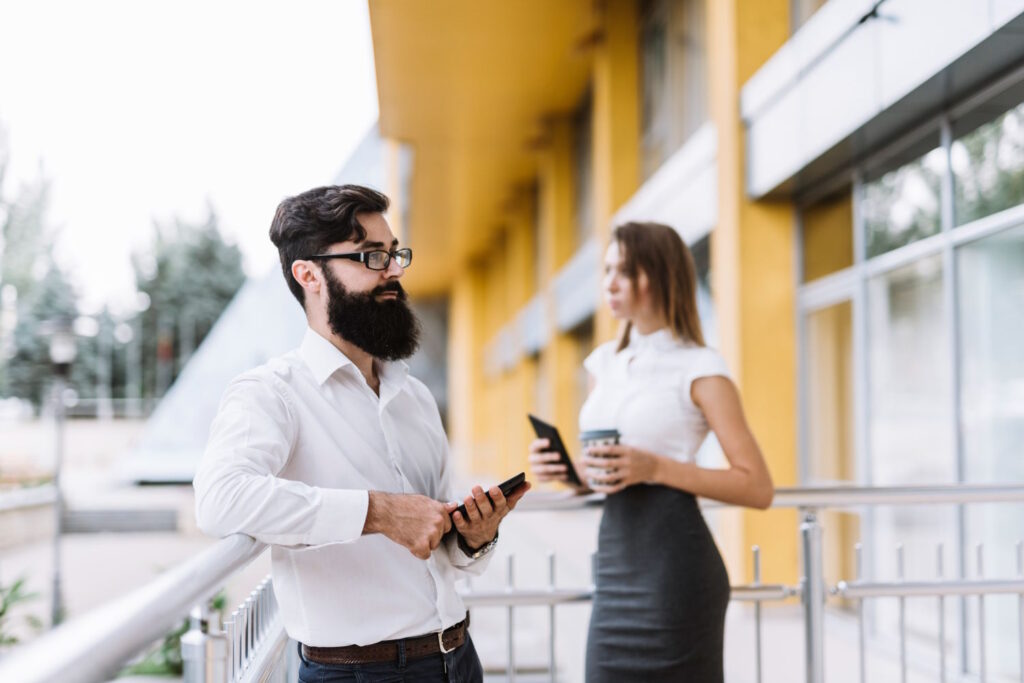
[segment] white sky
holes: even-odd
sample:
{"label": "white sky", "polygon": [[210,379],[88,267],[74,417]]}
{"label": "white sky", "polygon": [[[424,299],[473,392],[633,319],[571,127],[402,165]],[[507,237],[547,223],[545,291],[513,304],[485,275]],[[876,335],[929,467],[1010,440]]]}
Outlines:
{"label": "white sky", "polygon": [[69,266],[89,308],[105,301],[120,307],[133,298],[134,287],[129,254],[149,242],[153,217],[164,221],[177,214],[189,220],[203,217],[208,199],[219,213],[222,230],[244,250],[247,272],[259,275],[275,264],[276,252],[266,236],[274,209],[282,197],[330,182],[378,113],[366,0],[303,0],[296,2],[77,0],[0,0],[0,126],[6,127],[11,157],[7,195],[22,181],[38,176],[40,164],[54,186],[50,220],[62,229],[57,258]]}

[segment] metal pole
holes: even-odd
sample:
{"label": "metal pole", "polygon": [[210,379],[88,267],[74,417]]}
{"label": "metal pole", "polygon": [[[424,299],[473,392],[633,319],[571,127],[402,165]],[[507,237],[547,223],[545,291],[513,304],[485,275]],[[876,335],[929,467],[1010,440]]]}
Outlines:
{"label": "metal pole", "polygon": [[142,406],[144,373],[144,360],[143,337],[144,326],[142,313],[136,313],[134,337],[126,346],[125,352],[126,364],[126,412],[129,416],[137,417],[143,414]]}
{"label": "metal pole", "polygon": [[[762,606],[760,601],[756,601],[754,606],[755,620],[755,679],[757,683],[762,683],[763,677],[762,648]],[[761,572],[760,549],[759,545],[754,545],[752,549],[753,557],[753,581],[755,586],[761,586]]]}
{"label": "metal pole", "polygon": [[202,605],[198,605],[190,612],[190,629],[181,638],[181,651],[183,667],[183,683],[227,683],[229,674],[228,643],[226,635],[220,628],[217,612],[208,612]]}
{"label": "metal pole", "polygon": [[[905,606],[905,597],[901,596],[898,599],[899,618],[898,616],[899,630],[899,649],[900,671],[900,679],[901,683],[906,683],[907,679],[906,625]],[[905,579],[904,562],[904,546],[900,543],[897,547],[897,577],[901,583]]]}
{"label": "metal pole", "polygon": [[[555,604],[552,603],[549,608],[549,657],[550,683],[556,683],[556,654],[555,650],[556,624]],[[556,557],[554,552],[550,552],[548,557],[549,571],[549,587],[553,592],[556,587]]]}
{"label": "metal pole", "polygon": [[112,360],[113,343],[111,326],[105,317],[98,317],[100,325],[97,337],[97,373],[96,380],[97,418],[107,421],[113,417],[113,410],[111,380],[113,375]]}
{"label": "metal pole", "polygon": [[[939,629],[938,636],[939,640],[940,678],[940,683],[946,683],[947,678],[946,671],[946,659],[945,655],[946,641],[945,618],[945,599],[941,594],[938,598],[939,624]],[[937,579],[942,580],[944,577],[944,547],[941,542],[937,548]]]}
{"label": "metal pole", "polygon": [[61,486],[61,472],[64,453],[65,406],[64,399],[66,384],[64,377],[59,372],[55,378],[53,389],[54,394],[55,440],[54,486],[55,492],[54,508],[55,522],[53,556],[51,626],[56,627],[63,619],[64,608],[62,599],[61,552],[62,520],[64,504]]}
{"label": "metal pole", "polygon": [[803,509],[800,529],[802,541],[802,593],[804,610],[805,632],[806,683],[824,683],[824,641],[823,637],[825,592],[823,572],[822,543],[822,529],[818,520],[816,509]]}
{"label": "metal pole", "polygon": [[[860,683],[866,683],[867,678],[865,616],[865,608],[863,599],[858,599],[857,604],[858,638],[859,678]],[[856,571],[856,581],[859,582],[864,579],[863,546],[858,541],[855,545]]]}
{"label": "metal pole", "polygon": [[[514,609],[511,603],[507,609],[508,639],[507,645],[508,665],[508,671],[507,682],[514,683],[515,679],[514,629]],[[510,555],[508,558],[507,570],[507,585],[510,592],[514,589],[514,555]]]}

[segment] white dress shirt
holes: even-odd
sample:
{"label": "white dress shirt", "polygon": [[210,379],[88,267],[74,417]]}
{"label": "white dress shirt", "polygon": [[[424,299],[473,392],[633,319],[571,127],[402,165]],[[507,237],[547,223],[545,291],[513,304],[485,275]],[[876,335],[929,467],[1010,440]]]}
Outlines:
{"label": "white dress shirt", "polygon": [[367,384],[359,369],[329,341],[309,328],[300,347],[236,378],[225,392],[194,482],[198,525],[205,532],[219,537],[241,532],[271,545],[274,588],[289,637],[311,646],[361,645],[435,632],[461,621],[467,610],[453,587],[459,571],[482,572],[487,557],[472,561],[457,546],[452,533],[426,562],[381,534],[362,536],[370,490],[421,494],[440,501],[452,500],[449,446],[435,401],[423,383],[409,376],[404,361],[380,363],[379,397]]}
{"label": "white dress shirt", "polygon": [[725,361],[716,350],[677,340],[667,327],[643,336],[633,329],[628,347],[616,354],[617,341],[605,343],[593,351],[584,362],[584,366],[597,382],[580,410],[579,430],[618,429],[621,443],[684,462],[691,461],[708,434],[709,426],[703,412],[691,399],[691,385],[696,378],[710,376],[730,377]]}

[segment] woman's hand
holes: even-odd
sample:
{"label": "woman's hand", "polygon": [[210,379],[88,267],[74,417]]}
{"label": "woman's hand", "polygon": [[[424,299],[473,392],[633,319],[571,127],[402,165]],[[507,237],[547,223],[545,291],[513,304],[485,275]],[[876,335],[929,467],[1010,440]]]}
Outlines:
{"label": "woman's hand", "polygon": [[594,491],[610,494],[618,492],[629,486],[637,484],[650,483],[656,481],[660,456],[625,445],[619,445],[595,446],[587,449],[582,461],[588,478]]}
{"label": "woman's hand", "polygon": [[[537,480],[541,482],[557,481],[562,483],[569,484],[566,464],[561,463],[559,453],[545,450],[550,447],[549,439],[538,438],[529,445],[529,457],[530,471]],[[579,493],[590,492],[587,487],[575,487]]]}

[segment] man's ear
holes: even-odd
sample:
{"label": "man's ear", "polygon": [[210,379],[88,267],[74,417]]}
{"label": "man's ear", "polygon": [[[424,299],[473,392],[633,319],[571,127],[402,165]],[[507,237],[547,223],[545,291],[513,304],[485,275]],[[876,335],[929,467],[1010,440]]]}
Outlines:
{"label": "man's ear", "polygon": [[308,294],[319,293],[321,290],[323,276],[310,260],[294,260],[291,266],[291,274],[296,281]]}

